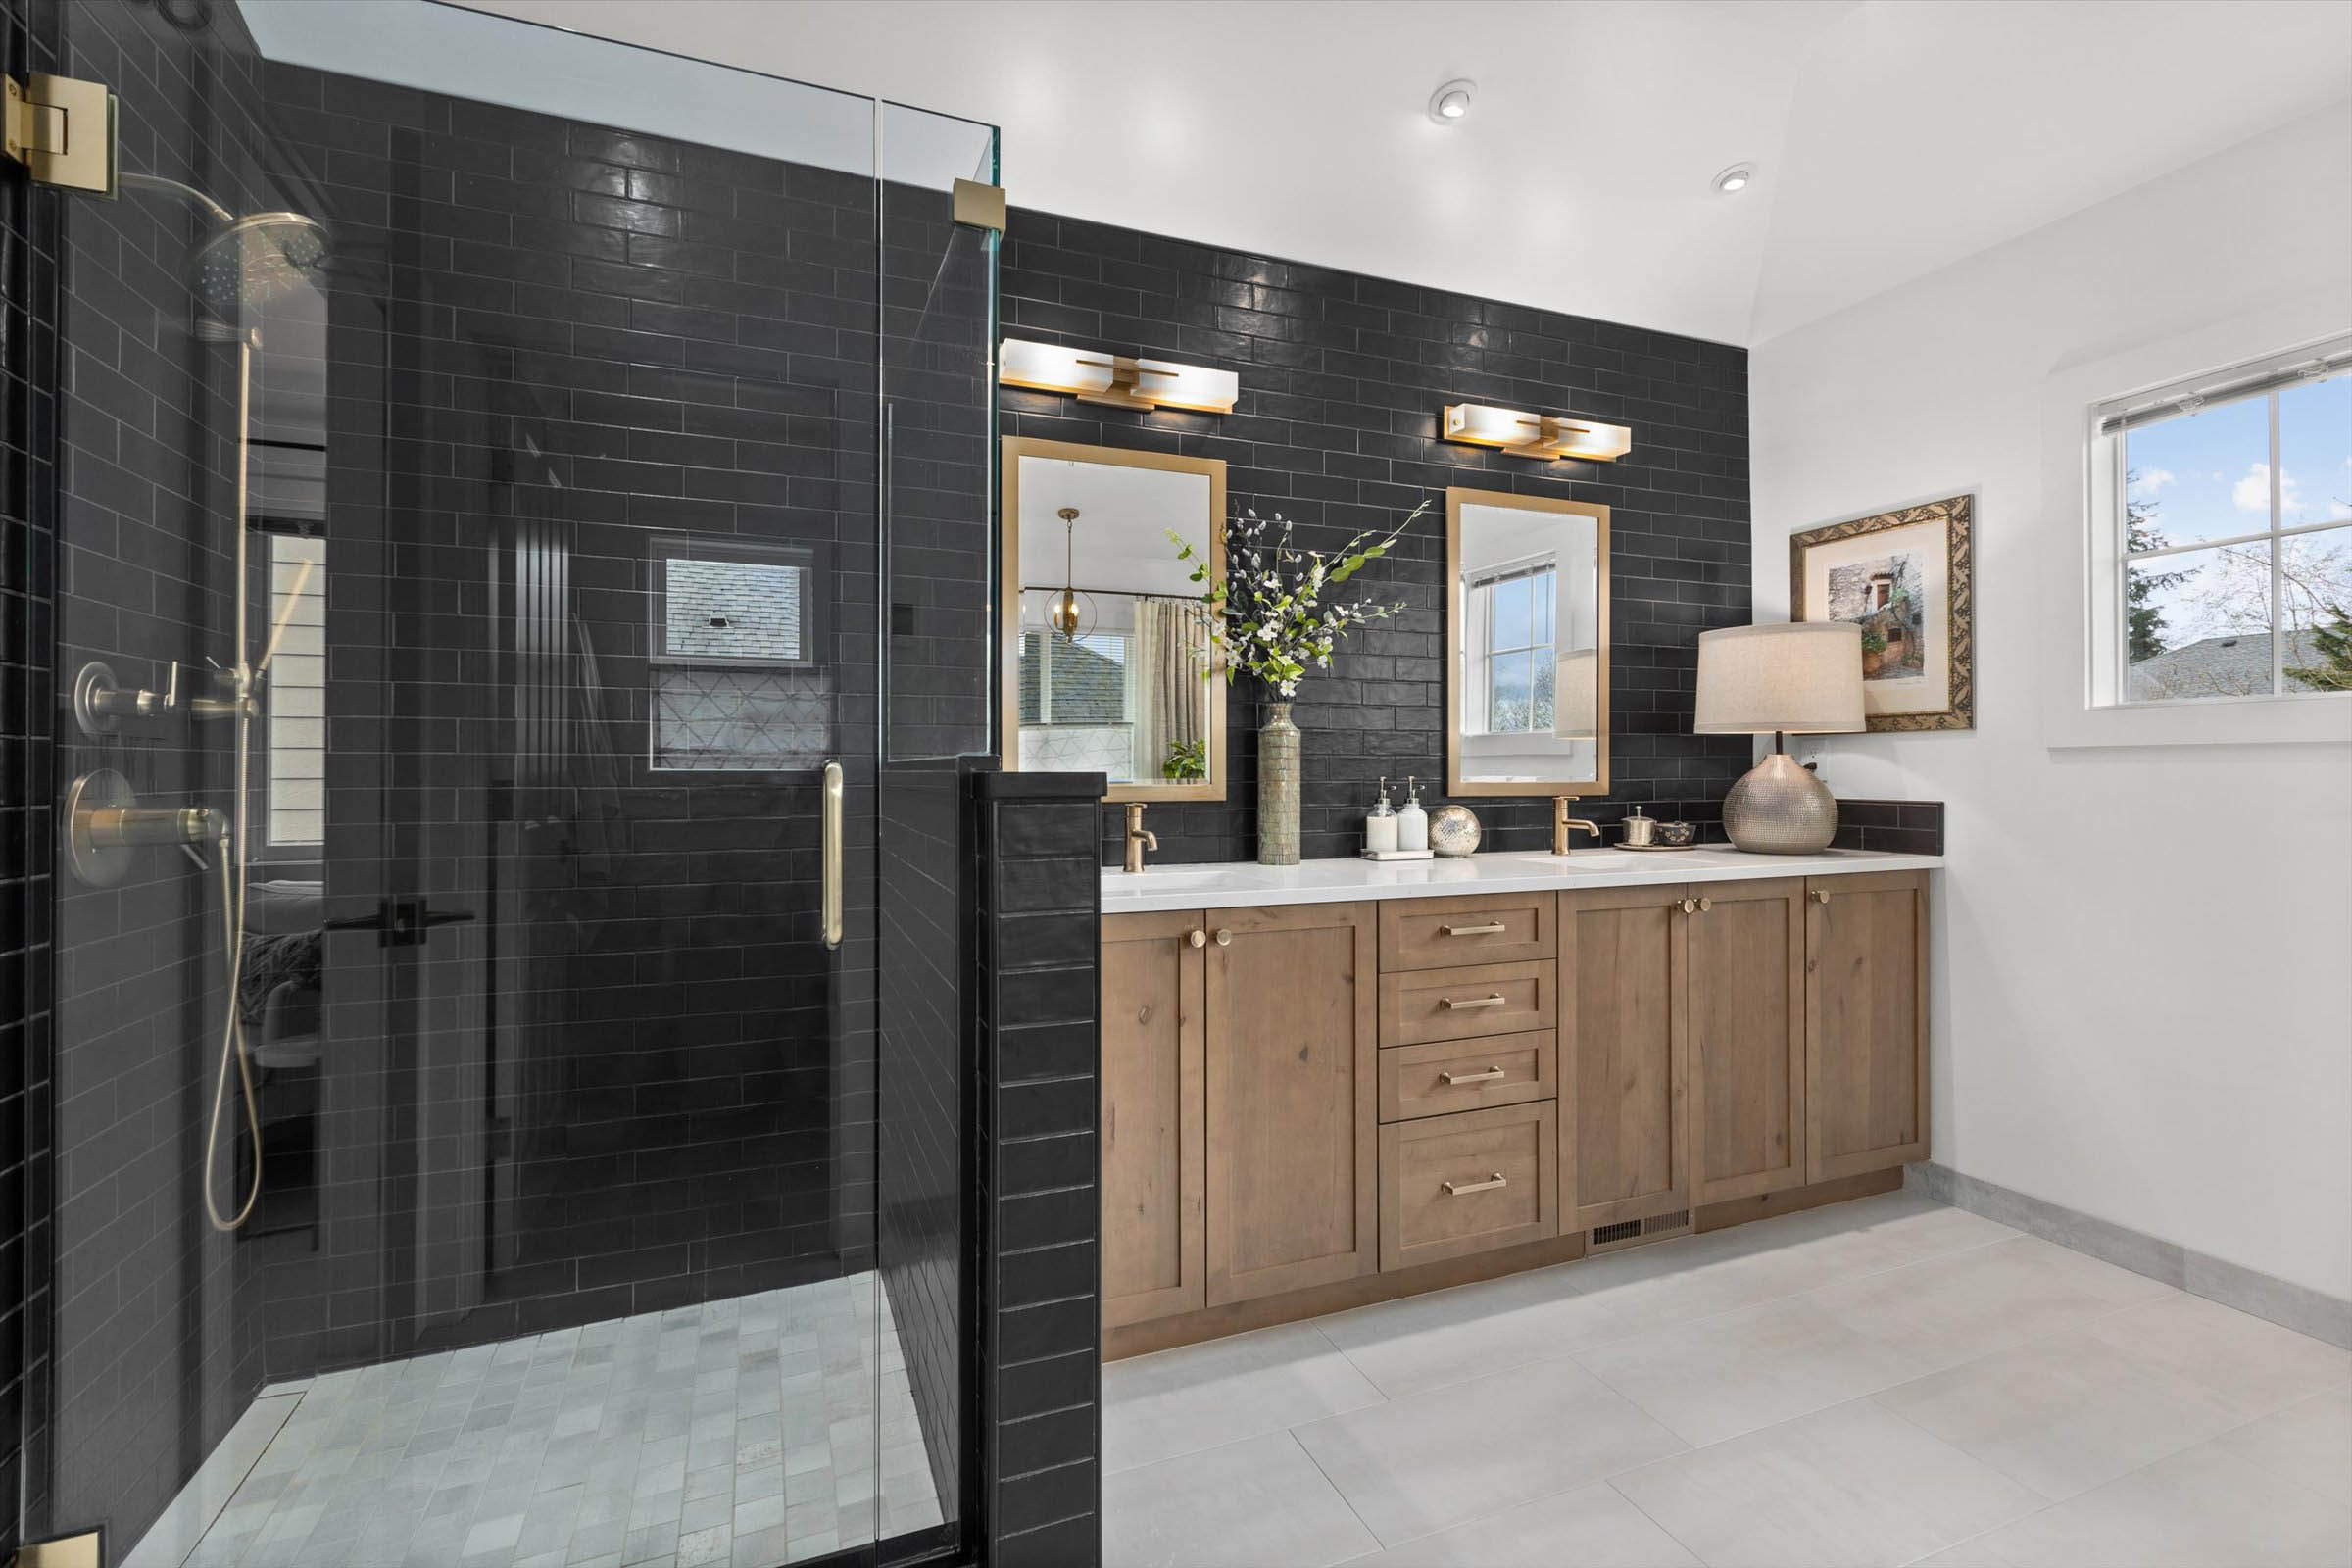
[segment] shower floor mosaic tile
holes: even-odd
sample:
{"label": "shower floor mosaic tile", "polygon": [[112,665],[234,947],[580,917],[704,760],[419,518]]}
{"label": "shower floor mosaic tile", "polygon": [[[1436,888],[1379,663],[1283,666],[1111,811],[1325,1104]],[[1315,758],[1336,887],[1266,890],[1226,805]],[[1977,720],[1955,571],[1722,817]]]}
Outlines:
{"label": "shower floor mosaic tile", "polygon": [[870,1273],[322,1376],[265,1394],[299,1393],[299,1403],[185,1560],[188,1568],[772,1568],[940,1522],[940,1509],[886,1298]]}

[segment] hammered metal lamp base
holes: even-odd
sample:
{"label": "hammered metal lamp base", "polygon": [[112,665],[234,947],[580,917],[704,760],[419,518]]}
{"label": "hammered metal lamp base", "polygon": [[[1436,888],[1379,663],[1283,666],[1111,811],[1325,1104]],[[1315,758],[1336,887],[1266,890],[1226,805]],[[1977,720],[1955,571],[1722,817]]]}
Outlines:
{"label": "hammered metal lamp base", "polygon": [[1835,797],[1815,775],[1785,753],[1775,753],[1736,782],[1723,803],[1723,825],[1734,847],[1748,853],[1793,855],[1815,854],[1829,848],[1839,820]]}

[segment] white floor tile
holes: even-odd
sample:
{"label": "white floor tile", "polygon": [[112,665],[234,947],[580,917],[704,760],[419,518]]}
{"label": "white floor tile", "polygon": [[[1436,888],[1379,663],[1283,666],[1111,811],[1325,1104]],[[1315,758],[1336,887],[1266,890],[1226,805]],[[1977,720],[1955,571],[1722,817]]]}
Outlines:
{"label": "white floor tile", "polygon": [[1315,1320],[1315,1326],[1386,1396],[1394,1397],[1454,1383],[1626,1337],[1648,1326],[1611,1306],[1581,1295],[1568,1280],[1573,1263],[1364,1307]]}
{"label": "white floor tile", "polygon": [[2037,1338],[2082,1326],[2091,1319],[2128,1306],[2180,1294],[2168,1286],[2033,1237],[2019,1237],[1810,1291],[1805,1298],[1856,1331],[1909,1352],[1931,1366],[1955,1365]]}
{"label": "white floor tile", "polygon": [[2265,1471],[2302,1485],[2338,1505],[2352,1506],[2352,1383],[2346,1383],[2223,1435],[2217,1442],[2228,1451]]}
{"label": "white floor tile", "polygon": [[1295,1429],[1299,1442],[1384,1544],[1396,1544],[1600,1478],[1682,1448],[1681,1440],[1571,1360],[1553,1360],[1411,1396]]}
{"label": "white floor tile", "polygon": [[1907,1381],[1926,1370],[1916,1358],[1856,1333],[1802,1298],[1781,1300],[1662,1329],[1582,1352],[1576,1359],[1692,1446],[1702,1446]]}
{"label": "white floor tile", "polygon": [[2198,1446],[1928,1559],[1936,1568],[2341,1568],[2352,1559],[2352,1511],[2269,1474],[2212,1444]]}
{"label": "white floor tile", "polygon": [[1360,1556],[1377,1545],[1369,1531],[1291,1435],[1279,1431],[1107,1475],[1103,1483],[1103,1568],[1319,1568]]}
{"label": "white floor tile", "polygon": [[1885,1391],[1876,1401],[2053,1500],[2075,1495],[2231,1428],[2241,1419],[2215,1392],[2129,1355],[2082,1331],[2050,1337]]}
{"label": "white floor tile", "polygon": [[1594,1483],[1353,1560],[1348,1568],[1696,1568],[1699,1560],[1606,1483]]}
{"label": "white floor tile", "polygon": [[1732,1568],[1890,1568],[2025,1514],[2043,1502],[2037,1494],[1864,1398],[1665,1460],[1615,1478],[1611,1484],[1704,1561]]}
{"label": "white floor tile", "polygon": [[1230,1443],[1381,1401],[1381,1393],[1310,1324],[1270,1329],[1107,1364],[1103,1369],[1102,1463],[1105,1474]]}
{"label": "white floor tile", "polygon": [[2309,1396],[2313,1392],[2352,1377],[2352,1353],[2203,1298],[2183,1294],[2095,1319],[2085,1332],[2131,1355],[2213,1390],[2248,1419]]}

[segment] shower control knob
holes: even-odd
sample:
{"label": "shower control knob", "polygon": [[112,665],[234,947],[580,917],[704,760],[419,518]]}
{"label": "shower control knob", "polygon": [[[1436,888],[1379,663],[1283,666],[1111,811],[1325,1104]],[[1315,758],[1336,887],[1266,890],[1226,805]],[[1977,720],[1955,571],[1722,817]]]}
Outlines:
{"label": "shower control knob", "polygon": [[122,881],[130,868],[133,849],[141,846],[205,844],[221,840],[227,830],[223,813],[205,806],[140,807],[126,779],[115,769],[98,769],[75,778],[68,788],[65,803],[65,846],[69,864],[79,879],[91,886],[112,886]]}

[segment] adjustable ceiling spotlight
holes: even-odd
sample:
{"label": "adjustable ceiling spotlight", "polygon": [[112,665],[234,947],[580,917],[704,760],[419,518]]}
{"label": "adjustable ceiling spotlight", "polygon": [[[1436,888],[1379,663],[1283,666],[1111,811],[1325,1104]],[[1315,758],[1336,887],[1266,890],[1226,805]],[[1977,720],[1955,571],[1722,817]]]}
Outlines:
{"label": "adjustable ceiling spotlight", "polygon": [[1442,84],[1432,95],[1427,106],[1429,117],[1440,125],[1451,125],[1466,117],[1470,111],[1475,83],[1467,79],[1454,79]]}

